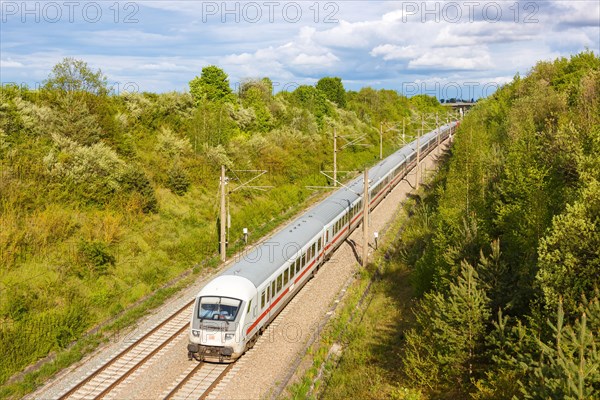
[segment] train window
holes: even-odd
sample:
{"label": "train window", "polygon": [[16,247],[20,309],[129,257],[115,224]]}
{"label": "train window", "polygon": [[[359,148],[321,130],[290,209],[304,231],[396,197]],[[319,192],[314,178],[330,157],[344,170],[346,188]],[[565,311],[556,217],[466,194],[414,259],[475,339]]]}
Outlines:
{"label": "train window", "polygon": [[274,298],[275,298],[276,290],[275,291],[276,287],[276,283],[275,279],[272,283],[271,288],[271,297]]}
{"label": "train window", "polygon": [[301,268],[301,264],[300,263],[301,261],[299,257],[298,259],[296,259],[295,265],[296,273],[300,273],[299,272]]}
{"label": "train window", "polygon": [[326,237],[325,241],[328,242],[329,240],[329,230],[327,230],[326,233]]}
{"label": "train window", "polygon": [[265,295],[265,291],[262,291],[261,298],[261,309],[265,307],[265,302],[266,298]]}
{"label": "train window", "polygon": [[283,285],[286,285],[288,283],[289,279],[289,273],[287,268],[284,272],[283,277]]}
{"label": "train window", "polygon": [[282,275],[279,275],[277,279],[277,292],[278,294],[281,289],[282,287]]}
{"label": "train window", "polygon": [[290,280],[292,280],[293,277],[295,273],[294,266],[294,264],[293,264],[288,268]]}
{"label": "train window", "polygon": [[315,256],[316,252],[316,243],[313,243],[312,248],[312,257],[310,258],[313,258]]}
{"label": "train window", "polygon": [[303,254],[302,257],[302,267],[303,269],[306,264],[306,254]]}
{"label": "train window", "polygon": [[322,238],[319,238],[318,241],[318,250],[320,253],[320,251],[322,247]]}
{"label": "train window", "polygon": [[247,313],[249,313],[251,308],[252,300],[250,300],[249,304],[248,302]]}
{"label": "train window", "polygon": [[201,320],[206,319],[212,319],[234,321],[241,305],[241,300],[226,297],[210,296],[205,296],[200,298],[200,302],[198,310],[198,316]]}

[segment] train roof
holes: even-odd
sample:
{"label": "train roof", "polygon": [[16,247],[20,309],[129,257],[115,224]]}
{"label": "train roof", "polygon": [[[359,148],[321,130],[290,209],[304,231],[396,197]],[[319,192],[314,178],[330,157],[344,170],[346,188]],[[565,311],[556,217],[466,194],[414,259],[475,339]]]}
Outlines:
{"label": "train roof", "polygon": [[234,275],[243,277],[249,280],[257,287],[261,284],[279,268],[286,262],[294,260],[304,246],[313,238],[321,232],[324,226],[322,222],[309,213],[305,213],[271,237],[242,255],[242,257],[220,275]]}
{"label": "train roof", "polygon": [[[267,280],[275,271],[288,261],[293,261],[303,248],[323,230],[324,226],[331,222],[353,203],[362,196],[363,188],[363,176],[360,175],[311,208],[268,239],[243,254],[236,262],[223,272],[221,276],[233,275],[246,278],[257,287]],[[378,163],[369,170],[369,181],[378,182],[392,170],[416,151],[417,146],[415,140]],[[420,138],[421,147],[437,136],[433,130]],[[453,124],[448,124],[439,128],[443,131],[449,128]]]}
{"label": "train roof", "polygon": [[210,295],[214,296],[217,292],[219,296],[226,297],[230,297],[247,301],[252,298],[255,291],[252,283],[242,277],[236,276],[226,276],[220,275],[211,281],[199,291],[198,296]]}

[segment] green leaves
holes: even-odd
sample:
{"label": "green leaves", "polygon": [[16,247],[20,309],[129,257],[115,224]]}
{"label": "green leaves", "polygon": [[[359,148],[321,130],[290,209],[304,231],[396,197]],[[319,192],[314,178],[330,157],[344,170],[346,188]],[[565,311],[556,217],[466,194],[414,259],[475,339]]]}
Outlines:
{"label": "green leaves", "polygon": [[107,82],[106,76],[99,70],[95,72],[90,69],[86,62],[68,57],[61,62],[53,67],[52,71],[45,83],[45,88],[51,90],[58,90],[69,93],[80,92],[86,92],[98,95],[103,95],[108,93]]}
{"label": "green leaves", "polygon": [[200,77],[196,77],[189,82],[190,92],[197,105],[203,100],[214,102],[229,102],[233,101],[233,95],[229,83],[227,74],[217,66],[212,65],[203,68]]}
{"label": "green leaves", "polygon": [[450,284],[448,293],[432,292],[425,295],[416,312],[417,328],[407,333],[404,358],[405,360],[404,371],[414,384],[427,386],[432,390],[438,390],[440,385],[451,385],[460,391],[468,389],[471,378],[474,374],[475,363],[480,354],[485,331],[485,324],[490,314],[487,297],[480,285],[477,273],[470,264],[463,261],[458,279]]}
{"label": "green leaves", "polygon": [[541,240],[539,248],[539,269],[536,278],[542,289],[547,309],[556,309],[558,296],[563,296],[565,314],[571,316],[576,312],[579,299],[582,294],[589,294],[600,285],[600,183],[593,180],[583,192],[580,200],[568,206],[565,213],[557,216],[553,219],[552,226],[547,236]]}
{"label": "green leaves", "polygon": [[344,108],[346,105],[346,93],[342,83],[342,79],[338,77],[324,77],[319,80],[316,85],[316,89],[320,91],[324,94],[326,98],[339,106],[339,107]]}

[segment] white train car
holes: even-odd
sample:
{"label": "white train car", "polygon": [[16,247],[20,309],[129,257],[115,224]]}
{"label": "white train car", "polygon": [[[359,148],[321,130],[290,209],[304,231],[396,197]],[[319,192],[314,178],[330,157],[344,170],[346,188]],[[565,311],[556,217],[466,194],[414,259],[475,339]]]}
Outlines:
{"label": "white train car", "polygon": [[[335,192],[256,247],[202,288],[198,294],[190,324],[188,356],[200,361],[233,362],[252,346],[266,327],[277,315],[327,258],[361,222],[363,206],[363,180],[362,175]],[[374,208],[408,172],[416,164],[417,152],[416,140],[380,162],[369,170],[369,208]],[[459,122],[452,122],[422,136],[419,141],[423,157],[437,145],[438,140],[444,141],[456,128]]]}

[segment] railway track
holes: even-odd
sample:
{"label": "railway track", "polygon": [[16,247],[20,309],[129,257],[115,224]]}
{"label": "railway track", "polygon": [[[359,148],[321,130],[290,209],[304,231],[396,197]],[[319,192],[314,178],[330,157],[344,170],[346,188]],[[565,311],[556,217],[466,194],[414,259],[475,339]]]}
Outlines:
{"label": "railway track", "polygon": [[205,400],[210,393],[220,382],[227,374],[235,363],[225,364],[221,364],[200,362],[196,364],[191,364],[179,379],[179,383],[164,395],[164,400],[178,399],[185,400],[189,399],[200,400]]}
{"label": "railway track", "polygon": [[194,303],[193,299],[169,317],[120,352],[66,392],[59,397],[59,399],[99,399],[104,397],[112,391],[122,382],[129,377],[156,354],[179,336],[186,333]]}

